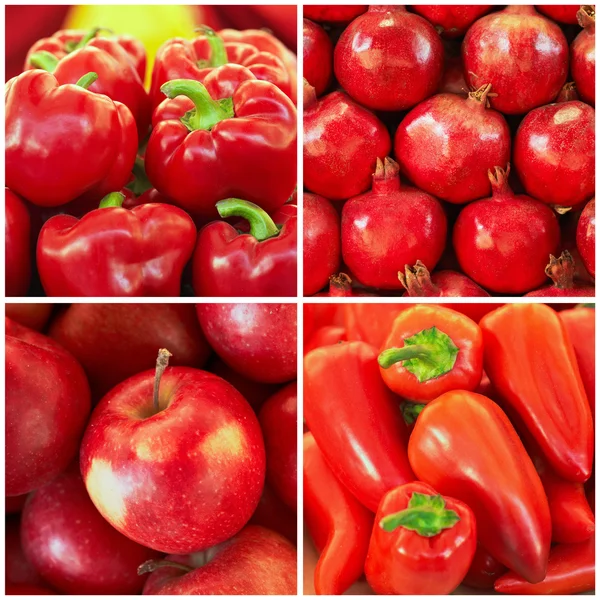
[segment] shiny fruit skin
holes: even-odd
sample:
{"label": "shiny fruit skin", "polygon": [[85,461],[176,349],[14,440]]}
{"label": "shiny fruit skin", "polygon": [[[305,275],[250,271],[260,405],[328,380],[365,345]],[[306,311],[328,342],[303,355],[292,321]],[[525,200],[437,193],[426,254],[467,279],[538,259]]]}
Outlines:
{"label": "shiny fruit skin", "polygon": [[5,188],[5,288],[6,296],[25,296],[29,288],[31,276],[30,215],[23,200],[7,188]]}
{"label": "shiny fruit skin", "polygon": [[595,278],[595,198],[587,203],[582,212],[578,222],[576,234],[576,241],[578,249],[586,269],[591,276]]}
{"label": "shiny fruit skin", "polygon": [[5,580],[6,584],[15,584],[44,585],[43,579],[33,566],[27,559],[23,551],[21,540],[21,515],[7,518],[5,522]]}
{"label": "shiny fruit skin", "polygon": [[595,183],[595,110],[583,102],[571,101],[547,105],[531,111],[522,121],[515,137],[513,147],[513,160],[516,171],[528,195],[548,204],[560,206],[571,207],[591,198],[594,193]]}
{"label": "shiny fruit skin", "polygon": [[442,76],[444,49],[439,35],[431,24],[420,16],[407,12],[403,6],[371,5],[367,13],[357,18],[344,30],[334,50],[334,72],[339,83],[352,98],[367,108],[388,111],[404,110],[412,107],[437,91]]}
{"label": "shiny fruit skin", "polygon": [[455,38],[464,35],[470,26],[479,18],[489,12],[492,6],[490,5],[415,5],[411,9],[426,19],[436,27],[441,29],[441,35],[445,38]]}
{"label": "shiny fruit skin", "polygon": [[588,11],[583,8],[576,14],[583,29],[571,44],[570,53],[571,60],[570,64],[572,77],[576,85],[576,90],[582,100],[593,105],[595,104],[595,17],[591,16]]}
{"label": "shiny fruit skin", "polygon": [[24,326],[37,331],[44,330],[50,318],[54,305],[47,303],[14,304],[8,303],[5,306],[5,316],[18,323]]}
{"label": "shiny fruit skin", "polygon": [[330,82],[333,68],[333,45],[328,35],[322,27],[308,19],[303,19],[303,73],[304,77],[315,89],[316,96],[320,96],[324,93]]}
{"label": "shiny fruit skin", "polygon": [[568,70],[568,47],[566,39],[559,26],[536,12],[532,6],[510,6],[503,10],[490,14],[476,21],[468,31],[464,39],[462,49],[466,80],[469,85],[476,88],[488,83],[492,84],[493,90],[498,96],[491,99],[492,107],[506,114],[523,114],[534,108],[555,100],[565,82]]}
{"label": "shiny fruit skin", "polygon": [[365,5],[303,5],[303,16],[313,21],[340,24],[348,23],[366,11],[368,7]]}
{"label": "shiny fruit skin", "polygon": [[438,94],[422,102],[409,112],[400,124],[395,134],[394,151],[403,173],[421,190],[452,203],[461,204],[490,195],[491,187],[487,174],[488,169],[508,163],[510,156],[511,134],[507,123],[502,114],[486,107],[489,85],[475,92],[471,92],[466,99],[454,94]]}
{"label": "shiny fruit skin", "polygon": [[535,5],[538,11],[556,21],[567,24],[577,24],[577,19],[576,15],[580,5],[578,4],[571,5]]}

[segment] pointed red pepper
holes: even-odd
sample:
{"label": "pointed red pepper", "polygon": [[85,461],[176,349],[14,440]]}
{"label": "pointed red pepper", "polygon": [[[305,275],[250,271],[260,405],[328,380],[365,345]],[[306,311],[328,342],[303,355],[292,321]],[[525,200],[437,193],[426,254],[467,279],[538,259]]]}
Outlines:
{"label": "pointed red pepper", "polygon": [[26,204],[15,194],[5,187],[5,264],[6,268],[5,277],[5,292],[7,296],[26,296],[29,287],[31,276],[31,266],[30,217]]}

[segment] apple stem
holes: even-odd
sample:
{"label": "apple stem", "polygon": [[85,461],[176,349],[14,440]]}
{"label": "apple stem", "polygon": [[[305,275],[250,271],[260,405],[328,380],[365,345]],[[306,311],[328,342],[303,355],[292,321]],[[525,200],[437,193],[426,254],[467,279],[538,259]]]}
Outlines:
{"label": "apple stem", "polygon": [[159,394],[161,378],[169,362],[169,358],[173,355],[166,349],[160,349],[157,357],[155,374],[153,399],[154,401],[154,408],[157,413],[159,410]]}
{"label": "apple stem", "polygon": [[192,571],[194,569],[187,565],[180,563],[172,561],[166,560],[156,560],[152,559],[145,562],[138,567],[137,574],[142,575],[153,572],[158,569],[164,567],[174,567],[184,571],[187,573]]}

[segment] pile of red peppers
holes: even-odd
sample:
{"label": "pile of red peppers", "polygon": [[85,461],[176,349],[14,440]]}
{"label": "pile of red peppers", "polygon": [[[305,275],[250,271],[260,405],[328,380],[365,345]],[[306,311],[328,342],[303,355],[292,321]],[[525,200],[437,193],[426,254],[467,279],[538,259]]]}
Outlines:
{"label": "pile of red peppers", "polygon": [[319,555],[315,565],[305,558],[305,576],[311,577],[316,594],[358,593],[363,575],[370,589],[378,594],[421,595],[447,594],[472,588],[507,594],[572,594],[595,589],[594,494],[595,312],[592,305],[512,304],[306,304],[304,315],[304,522]]}
{"label": "pile of red peppers", "polygon": [[269,32],[257,29],[216,31],[200,26],[194,40],[168,39],[155,56],[150,92],[144,88],[147,56],[143,45],[133,37],[97,28],[91,31],[63,30],[33,44],[27,55],[22,73],[7,83],[5,96],[6,198],[6,292],[8,296],[42,295],[55,296],[296,296],[297,219],[296,200],[296,56]]}

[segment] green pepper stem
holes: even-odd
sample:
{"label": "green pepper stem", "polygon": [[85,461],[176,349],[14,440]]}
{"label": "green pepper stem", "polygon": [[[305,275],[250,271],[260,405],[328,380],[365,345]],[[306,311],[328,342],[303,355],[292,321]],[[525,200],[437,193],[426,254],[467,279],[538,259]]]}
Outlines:
{"label": "green pepper stem", "polygon": [[234,198],[230,198],[216,202],[216,207],[219,213],[222,218],[235,217],[241,217],[248,221],[250,228],[250,234],[259,241],[273,237],[279,233],[279,230],[269,215],[264,210],[254,203],[245,200]]}
{"label": "green pepper stem", "polygon": [[98,208],[104,208],[121,207],[126,197],[122,193],[118,192],[113,192],[105,196],[101,201]]}
{"label": "green pepper stem", "polygon": [[85,89],[88,89],[98,78],[98,74],[94,72],[90,72],[83,76],[77,81],[76,85]]}
{"label": "green pepper stem", "polygon": [[225,45],[221,37],[211,28],[205,25],[201,25],[194,30],[204,35],[209,43],[211,50],[210,58],[207,60],[198,61],[198,65],[200,68],[217,67],[227,64],[229,62]]}
{"label": "green pepper stem", "polygon": [[378,361],[380,366],[385,369],[389,368],[396,363],[415,358],[422,358],[428,360],[433,360],[434,349],[432,347],[423,345],[415,345],[411,346],[405,346],[401,348],[392,348],[384,350],[378,357]]}
{"label": "green pepper stem", "polygon": [[105,31],[111,34],[115,33],[111,30],[106,28],[100,27],[96,27],[87,32],[78,42],[70,41],[65,44],[65,50],[69,53],[81,48],[85,47],[91,40],[96,38],[96,37],[100,31]]}
{"label": "green pepper stem", "polygon": [[402,415],[406,424],[409,425],[415,423],[418,417],[425,407],[427,405],[423,403],[416,403],[407,401],[402,403],[401,408]]}
{"label": "green pepper stem", "polygon": [[50,73],[54,73],[59,61],[54,55],[47,51],[44,50],[39,52],[35,53],[30,57],[29,61],[35,68],[42,69]]}

